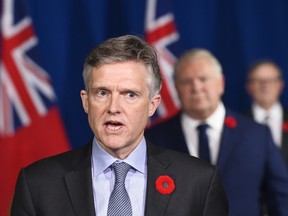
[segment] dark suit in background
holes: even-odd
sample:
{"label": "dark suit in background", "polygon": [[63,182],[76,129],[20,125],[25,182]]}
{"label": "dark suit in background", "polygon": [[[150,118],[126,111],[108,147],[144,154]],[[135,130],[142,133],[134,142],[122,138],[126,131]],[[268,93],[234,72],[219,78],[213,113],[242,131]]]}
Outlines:
{"label": "dark suit in background", "polygon": [[[287,167],[288,165],[288,129],[286,129],[284,125],[285,123],[288,127],[288,111],[286,110],[284,110],[283,115],[283,120],[282,125],[283,123],[282,132],[282,137],[280,150],[285,160]],[[254,119],[252,111],[248,111],[250,112],[246,112],[245,115],[247,115],[249,118]]]}
{"label": "dark suit in background", "polygon": [[[229,215],[234,216],[253,216],[260,215],[260,204],[259,200],[261,195],[261,188],[265,188],[267,194],[269,209],[269,215],[273,216],[288,215],[288,176],[287,171],[279,152],[274,144],[268,127],[258,124],[247,118],[228,110],[226,116],[234,117],[238,125],[233,128],[224,126],[217,163],[216,165],[220,171],[225,192],[226,192],[229,204]],[[174,117],[164,122],[149,129],[145,133],[146,137],[158,145],[188,154],[189,154],[187,146],[180,121],[180,113]]]}
{"label": "dark suit in background", "polygon": [[288,112],[286,109],[284,112],[283,126],[285,123],[285,130],[283,127],[282,134],[281,151],[284,156],[286,163],[287,167],[288,165]]}

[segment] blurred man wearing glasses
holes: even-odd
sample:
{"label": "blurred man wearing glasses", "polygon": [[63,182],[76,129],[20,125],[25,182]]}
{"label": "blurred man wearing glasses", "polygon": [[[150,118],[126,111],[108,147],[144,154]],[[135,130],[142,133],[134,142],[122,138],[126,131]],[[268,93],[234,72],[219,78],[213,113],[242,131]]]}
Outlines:
{"label": "blurred man wearing glasses", "polygon": [[260,123],[266,124],[270,129],[274,140],[276,144],[282,152],[285,158],[287,165],[288,163],[288,111],[284,109],[280,102],[280,96],[283,90],[284,86],[284,81],[282,77],[282,73],[280,68],[277,64],[270,60],[263,60],[253,63],[248,72],[248,77],[246,87],[246,89],[252,100],[252,105],[251,110],[249,114],[254,120]]}

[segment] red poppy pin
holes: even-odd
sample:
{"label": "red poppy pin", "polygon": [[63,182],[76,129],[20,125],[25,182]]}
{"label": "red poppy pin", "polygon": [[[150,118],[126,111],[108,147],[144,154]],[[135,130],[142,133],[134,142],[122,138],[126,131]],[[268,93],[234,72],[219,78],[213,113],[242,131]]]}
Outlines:
{"label": "red poppy pin", "polygon": [[230,116],[226,116],[225,121],[226,122],[224,122],[227,127],[231,128],[235,128],[237,126],[237,122],[235,118]]}
{"label": "red poppy pin", "polygon": [[157,191],[161,193],[162,194],[170,194],[174,191],[175,187],[175,185],[174,180],[170,177],[166,175],[162,176],[159,176],[156,181],[155,184],[156,182],[156,187]]}
{"label": "red poppy pin", "polygon": [[282,125],[283,132],[288,133],[288,121],[284,121]]}

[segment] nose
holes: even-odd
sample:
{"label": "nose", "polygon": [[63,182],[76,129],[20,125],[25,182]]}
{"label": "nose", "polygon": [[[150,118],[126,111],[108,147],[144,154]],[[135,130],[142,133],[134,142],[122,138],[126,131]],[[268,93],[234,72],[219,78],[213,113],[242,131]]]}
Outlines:
{"label": "nose", "polygon": [[203,85],[202,85],[201,81],[197,80],[192,80],[190,86],[191,86],[191,90],[194,91],[199,91],[201,89]]}
{"label": "nose", "polygon": [[112,95],[109,102],[108,109],[108,113],[114,115],[118,113],[120,113],[120,100],[118,95]]}

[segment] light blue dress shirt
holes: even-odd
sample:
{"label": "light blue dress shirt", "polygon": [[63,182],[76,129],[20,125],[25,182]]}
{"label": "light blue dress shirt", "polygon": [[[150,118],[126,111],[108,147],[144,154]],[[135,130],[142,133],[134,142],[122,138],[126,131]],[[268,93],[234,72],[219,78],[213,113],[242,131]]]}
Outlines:
{"label": "light blue dress shirt", "polygon": [[92,165],[91,163],[94,203],[97,216],[106,216],[107,214],[108,204],[110,195],[114,187],[115,177],[111,168],[110,167],[115,161],[124,162],[128,163],[131,167],[130,171],[129,171],[125,180],[125,185],[131,201],[132,207],[133,216],[144,216],[146,195],[147,177],[147,157],[146,142],[144,138],[142,139],[140,143],[128,157],[122,160],[115,158],[106,152],[97,142],[96,138],[94,137],[92,149]]}

